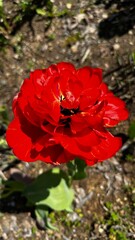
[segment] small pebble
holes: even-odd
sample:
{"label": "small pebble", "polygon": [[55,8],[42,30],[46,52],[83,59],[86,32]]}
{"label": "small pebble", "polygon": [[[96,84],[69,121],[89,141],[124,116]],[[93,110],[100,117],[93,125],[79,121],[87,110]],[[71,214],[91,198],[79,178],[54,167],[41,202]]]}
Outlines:
{"label": "small pebble", "polygon": [[19,59],[19,55],[18,54],[14,54],[14,59]]}
{"label": "small pebble", "polygon": [[133,31],[130,30],[128,33],[129,35],[133,35]]}
{"label": "small pebble", "polygon": [[5,240],[9,238],[8,237],[6,233],[3,233],[2,238],[3,239]]}
{"label": "small pebble", "polygon": [[99,227],[98,231],[100,231],[98,232],[102,234],[104,231],[104,229],[100,227]]}
{"label": "small pebble", "polygon": [[42,36],[39,34],[37,34],[35,38],[36,38],[37,42],[38,41],[42,40]]}
{"label": "small pebble", "polygon": [[107,63],[104,64],[104,65],[107,70],[109,68],[109,64]]}
{"label": "small pebble", "polygon": [[94,19],[94,16],[91,14],[89,14],[89,19]]}
{"label": "small pebble", "polygon": [[120,49],[120,45],[116,43],[116,44],[113,45],[113,49],[115,50],[119,50]]}
{"label": "small pebble", "polygon": [[78,51],[78,47],[75,43],[75,45],[71,46],[71,50],[73,53],[77,53]]}
{"label": "small pebble", "polygon": [[104,19],[108,18],[108,14],[104,13],[103,15],[102,13],[102,18]]}
{"label": "small pebble", "polygon": [[94,33],[96,30],[97,29],[93,26],[91,26],[90,28],[89,26],[89,31],[90,33]]}
{"label": "small pebble", "polygon": [[43,173],[43,169],[40,169],[39,172],[39,174],[42,174]]}
{"label": "small pebble", "polygon": [[130,41],[129,43],[132,47],[134,44],[134,43]]}
{"label": "small pebble", "polygon": [[67,3],[66,6],[68,9],[71,9],[72,5],[71,3]]}

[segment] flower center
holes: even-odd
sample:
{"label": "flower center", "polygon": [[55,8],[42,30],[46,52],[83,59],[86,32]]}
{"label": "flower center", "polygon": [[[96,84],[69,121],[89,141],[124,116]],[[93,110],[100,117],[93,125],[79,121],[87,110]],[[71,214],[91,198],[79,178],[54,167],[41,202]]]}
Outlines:
{"label": "flower center", "polygon": [[79,112],[79,107],[75,109],[69,109],[63,108],[61,105],[60,107],[60,111],[63,116],[61,116],[60,123],[61,124],[65,125],[64,126],[64,127],[69,128],[70,126],[71,118],[69,117]]}
{"label": "flower center", "polygon": [[[64,127],[68,128],[70,127],[71,117],[73,115],[79,112],[79,107],[70,109],[68,108],[64,108],[64,107],[60,105],[60,109],[61,117],[59,123],[63,125],[64,125]],[[64,95],[61,95],[60,98],[60,102],[64,101],[66,99]]]}
{"label": "flower center", "polygon": [[70,128],[70,126],[71,118],[69,116],[68,118],[62,119],[60,119],[60,124],[64,125],[64,127],[69,128]]}
{"label": "flower center", "polygon": [[61,106],[60,105],[60,110],[61,114],[63,114],[65,116],[70,116],[75,114],[79,112],[79,107],[75,109],[68,109],[64,108]]}

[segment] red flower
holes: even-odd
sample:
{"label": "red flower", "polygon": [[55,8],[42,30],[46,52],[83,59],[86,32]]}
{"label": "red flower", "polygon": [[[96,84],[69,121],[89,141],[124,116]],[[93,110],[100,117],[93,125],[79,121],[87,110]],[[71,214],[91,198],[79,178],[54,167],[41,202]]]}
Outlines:
{"label": "red flower", "polygon": [[109,158],[115,154],[121,148],[121,139],[118,137],[114,137],[111,133],[106,130],[106,127],[112,127],[119,123],[119,122],[128,118],[128,112],[125,108],[125,103],[121,100],[113,95],[105,83],[102,83],[102,70],[97,68],[86,67],[76,70],[74,66],[70,63],[62,62],[55,65],[51,65],[48,69],[40,70],[36,70],[30,74],[30,78],[24,80],[19,93],[13,100],[13,105],[14,119],[7,128],[6,138],[9,145],[13,150],[14,154],[20,159],[27,162],[39,160],[53,164],[57,164],[64,163],[77,157],[84,160],[89,166]]}

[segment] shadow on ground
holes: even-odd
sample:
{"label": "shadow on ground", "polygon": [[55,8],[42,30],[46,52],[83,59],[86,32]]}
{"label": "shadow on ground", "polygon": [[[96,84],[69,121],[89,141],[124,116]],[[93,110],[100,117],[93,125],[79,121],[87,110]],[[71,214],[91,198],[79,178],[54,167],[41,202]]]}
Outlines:
{"label": "shadow on ground", "polygon": [[110,10],[110,15],[105,19],[100,22],[98,28],[98,34],[100,38],[109,39],[110,39],[116,36],[120,36],[119,37],[125,34],[134,27],[135,23],[135,0],[126,0],[122,1],[112,0],[107,1],[105,0],[97,0],[95,5],[104,4],[104,8],[107,9],[112,8],[111,12]]}

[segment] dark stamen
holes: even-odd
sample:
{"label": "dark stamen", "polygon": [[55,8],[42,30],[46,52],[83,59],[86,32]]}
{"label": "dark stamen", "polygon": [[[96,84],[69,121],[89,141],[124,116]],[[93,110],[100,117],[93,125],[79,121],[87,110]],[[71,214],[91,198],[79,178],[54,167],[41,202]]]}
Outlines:
{"label": "dark stamen", "polygon": [[79,112],[79,107],[75,109],[69,109],[63,108],[61,105],[60,108],[61,114],[63,114],[65,116],[70,116],[75,114]]}
{"label": "dark stamen", "polygon": [[64,125],[64,127],[69,128],[70,126],[71,119],[69,118],[65,118],[67,119],[62,119],[61,118],[60,123]]}

